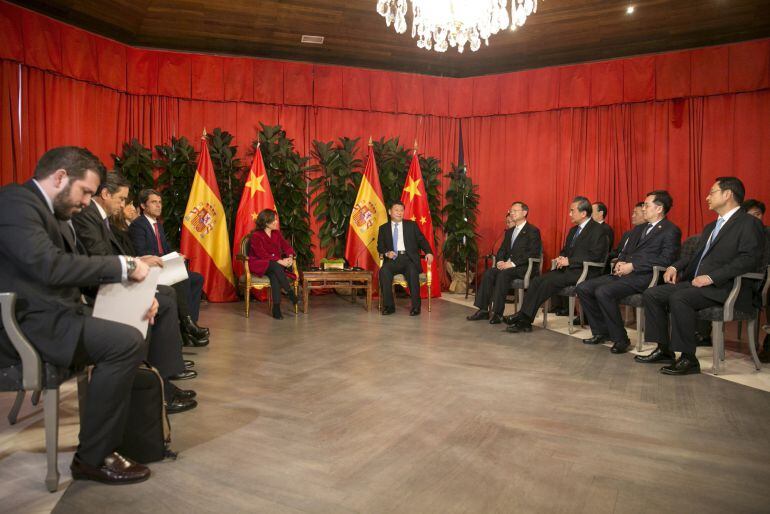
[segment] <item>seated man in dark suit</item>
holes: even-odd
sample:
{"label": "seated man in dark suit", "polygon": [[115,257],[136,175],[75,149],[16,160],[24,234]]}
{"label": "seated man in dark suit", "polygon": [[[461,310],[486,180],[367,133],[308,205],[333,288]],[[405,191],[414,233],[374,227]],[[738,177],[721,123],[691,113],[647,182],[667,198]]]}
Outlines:
{"label": "seated man in dark suit", "polygon": [[411,300],[411,307],[410,316],[420,315],[421,303],[419,277],[422,268],[420,262],[419,249],[426,253],[426,261],[430,267],[433,260],[429,243],[415,222],[403,219],[404,211],[404,204],[399,201],[392,204],[388,211],[391,220],[379,227],[377,246],[379,252],[383,257],[383,263],[379,273],[379,280],[381,292],[383,296],[383,315],[394,314],[395,306],[391,286],[395,274],[404,274],[406,278],[410,292]]}
{"label": "seated man in dark suit", "polygon": [[606,204],[602,202],[597,202],[592,205],[592,216],[593,220],[600,224],[601,228],[605,231],[608,238],[609,248],[613,248],[614,242],[614,231],[610,225],[606,221],[608,210]]}
{"label": "seated man in dark suit", "polygon": [[[496,255],[496,265],[484,273],[474,304],[478,308],[477,312],[466,318],[471,321],[489,319],[490,324],[501,324],[505,306],[505,299],[512,280],[523,278],[528,268],[528,258],[539,258],[542,251],[540,230],[527,222],[528,206],[522,202],[518,201],[511,205],[507,219],[514,224],[507,229],[501,245]],[[490,319],[490,307],[494,308]]]}
{"label": "seated man in dark suit", "polygon": [[[193,409],[197,404],[194,391],[179,389],[169,381],[188,379],[197,376],[196,371],[185,369],[181,351],[182,342],[177,315],[176,294],[172,288],[159,285],[156,297],[159,304],[159,308],[156,324],[151,334],[147,361],[157,369],[164,382],[164,390],[167,412],[171,414]],[[109,222],[109,217],[120,211],[124,206],[128,193],[129,182],[118,173],[109,171],[99,187],[90,204],[72,217],[72,222],[79,242],[90,256],[132,255],[134,251],[122,247],[112,232]],[[162,262],[155,256],[146,256],[138,259],[151,266],[162,266]],[[87,291],[92,297],[96,291]]]}
{"label": "seated man in dark suit", "polygon": [[[708,207],[719,215],[718,219],[704,227],[696,253],[689,259],[681,258],[667,269],[664,275],[665,284],[648,289],[643,294],[645,314],[645,340],[657,343],[657,347],[650,355],[634,357],[636,361],[642,363],[667,363],[660,372],[670,375],[683,375],[701,372],[699,363],[695,355],[697,343],[696,336],[696,311],[709,307],[723,305],[733,286],[733,279],[741,274],[757,271],[760,266],[765,244],[765,235],[761,223],[740,208],[744,195],[744,186],[740,180],[734,177],[719,177],[712,186],[707,197]],[[743,287],[735,305],[738,310],[750,310],[753,303],[753,292],[751,287]],[[675,352],[681,352],[681,356],[675,360]]]}
{"label": "seated man in dark suit", "polygon": [[[138,365],[146,358],[147,344],[138,329],[125,324],[94,318],[90,307],[82,302],[80,287],[95,287],[102,283],[144,280],[150,270],[145,263],[127,256],[90,257],[79,253],[70,221],[72,215],[88,205],[104,174],[104,167],[86,148],[60,147],[48,151],[38,160],[33,179],[22,185],[11,184],[0,189],[0,290],[17,293],[16,315],[21,329],[40,354],[43,361],[62,367],[93,365],[79,437],[79,444],[71,465],[73,478],[96,480],[109,483],[129,483],[142,481],[150,476],[150,469],[116,453],[124,434],[132,386]],[[19,361],[19,357],[4,331],[0,328],[0,365],[5,366]],[[151,322],[157,312],[157,301],[153,302],[146,315]]]}
{"label": "seated man in dark suit", "polygon": [[[582,274],[583,262],[604,262],[609,250],[608,239],[605,231],[591,218],[592,206],[587,198],[579,196],[574,198],[570,205],[569,216],[574,225],[567,235],[564,246],[556,260],[557,269],[535,279],[531,282],[520,311],[513,315],[505,317],[504,321],[508,324],[507,332],[530,332],[537,311],[547,299],[565,287],[574,285]],[[596,275],[602,271],[598,269],[590,275]]]}
{"label": "seated man in dark suit", "polygon": [[618,257],[625,247],[631,234],[636,226],[646,223],[642,210],[645,202],[639,202],[634,207],[631,214],[631,218],[632,228],[622,234],[621,238],[617,247],[610,252],[610,260],[618,258]]}
{"label": "seated man in dark suit", "polygon": [[681,235],[681,230],[665,217],[674,203],[667,191],[659,190],[648,193],[644,203],[644,219],[648,222],[634,228],[613,269],[613,273],[585,281],[577,286],[576,291],[581,306],[591,328],[593,337],[582,341],[586,344],[599,344],[609,340],[613,342],[611,352],[616,354],[625,353],[630,345],[618,303],[624,297],[644,291],[651,281],[653,274],[653,266],[669,266],[679,254]]}
{"label": "seated man in dark suit", "polygon": [[[162,201],[158,192],[151,189],[145,189],[139,192],[138,198],[142,214],[135,219],[129,226],[129,232],[135,251],[140,255],[148,255],[163,256],[173,251],[169,244],[162,224],[159,219],[162,213]],[[209,329],[197,325],[204,279],[201,274],[188,270],[188,279],[175,285],[179,301],[180,317],[186,344],[194,346],[206,346],[209,341]]]}

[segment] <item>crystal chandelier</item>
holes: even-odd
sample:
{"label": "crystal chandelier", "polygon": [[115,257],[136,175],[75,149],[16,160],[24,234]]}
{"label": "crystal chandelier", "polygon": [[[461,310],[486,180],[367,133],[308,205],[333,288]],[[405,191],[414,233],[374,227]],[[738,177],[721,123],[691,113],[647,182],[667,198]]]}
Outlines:
{"label": "crystal chandelier", "polygon": [[[450,47],[456,47],[461,54],[468,43],[472,51],[476,51],[480,48],[482,39],[488,46],[488,37],[510,27],[511,31],[525,23],[528,16],[537,10],[537,0],[511,0],[510,17],[508,11],[508,0],[411,0],[413,17],[412,28],[412,37],[418,37],[417,47],[444,53]],[[377,0],[377,12],[384,17],[387,26],[393,24],[397,33],[402,34],[407,30],[406,14],[408,9],[409,0]]]}

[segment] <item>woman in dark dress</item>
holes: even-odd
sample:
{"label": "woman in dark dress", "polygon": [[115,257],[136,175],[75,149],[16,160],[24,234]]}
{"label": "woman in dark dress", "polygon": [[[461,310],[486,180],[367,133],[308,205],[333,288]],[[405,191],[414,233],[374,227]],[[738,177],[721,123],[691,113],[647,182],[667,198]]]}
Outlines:
{"label": "woman in dark dress", "polygon": [[293,265],[295,252],[289,244],[280,233],[278,215],[274,210],[266,209],[259,213],[256,222],[256,227],[251,236],[249,245],[248,258],[248,264],[251,274],[258,276],[267,276],[271,284],[271,291],[273,303],[272,312],[273,317],[277,319],[283,319],[280,306],[282,288],[286,292],[292,303],[296,305],[298,300],[289,280],[290,275],[294,279],[292,274],[287,273],[286,269]]}

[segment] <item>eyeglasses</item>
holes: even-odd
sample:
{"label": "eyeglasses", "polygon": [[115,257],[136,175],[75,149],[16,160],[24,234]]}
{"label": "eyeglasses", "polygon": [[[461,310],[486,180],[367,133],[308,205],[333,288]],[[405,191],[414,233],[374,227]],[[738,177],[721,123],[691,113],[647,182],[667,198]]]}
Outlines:
{"label": "eyeglasses", "polygon": [[711,196],[717,193],[723,191],[720,189],[710,190],[707,196]]}

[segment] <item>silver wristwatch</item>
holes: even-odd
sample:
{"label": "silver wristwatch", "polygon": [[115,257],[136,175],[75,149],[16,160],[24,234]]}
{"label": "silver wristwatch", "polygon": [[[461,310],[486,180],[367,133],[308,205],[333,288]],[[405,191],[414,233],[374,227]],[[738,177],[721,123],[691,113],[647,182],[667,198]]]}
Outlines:
{"label": "silver wristwatch", "polygon": [[135,258],[127,256],[125,256],[126,265],[127,269],[127,276],[131,276],[134,271],[135,271],[137,266]]}

